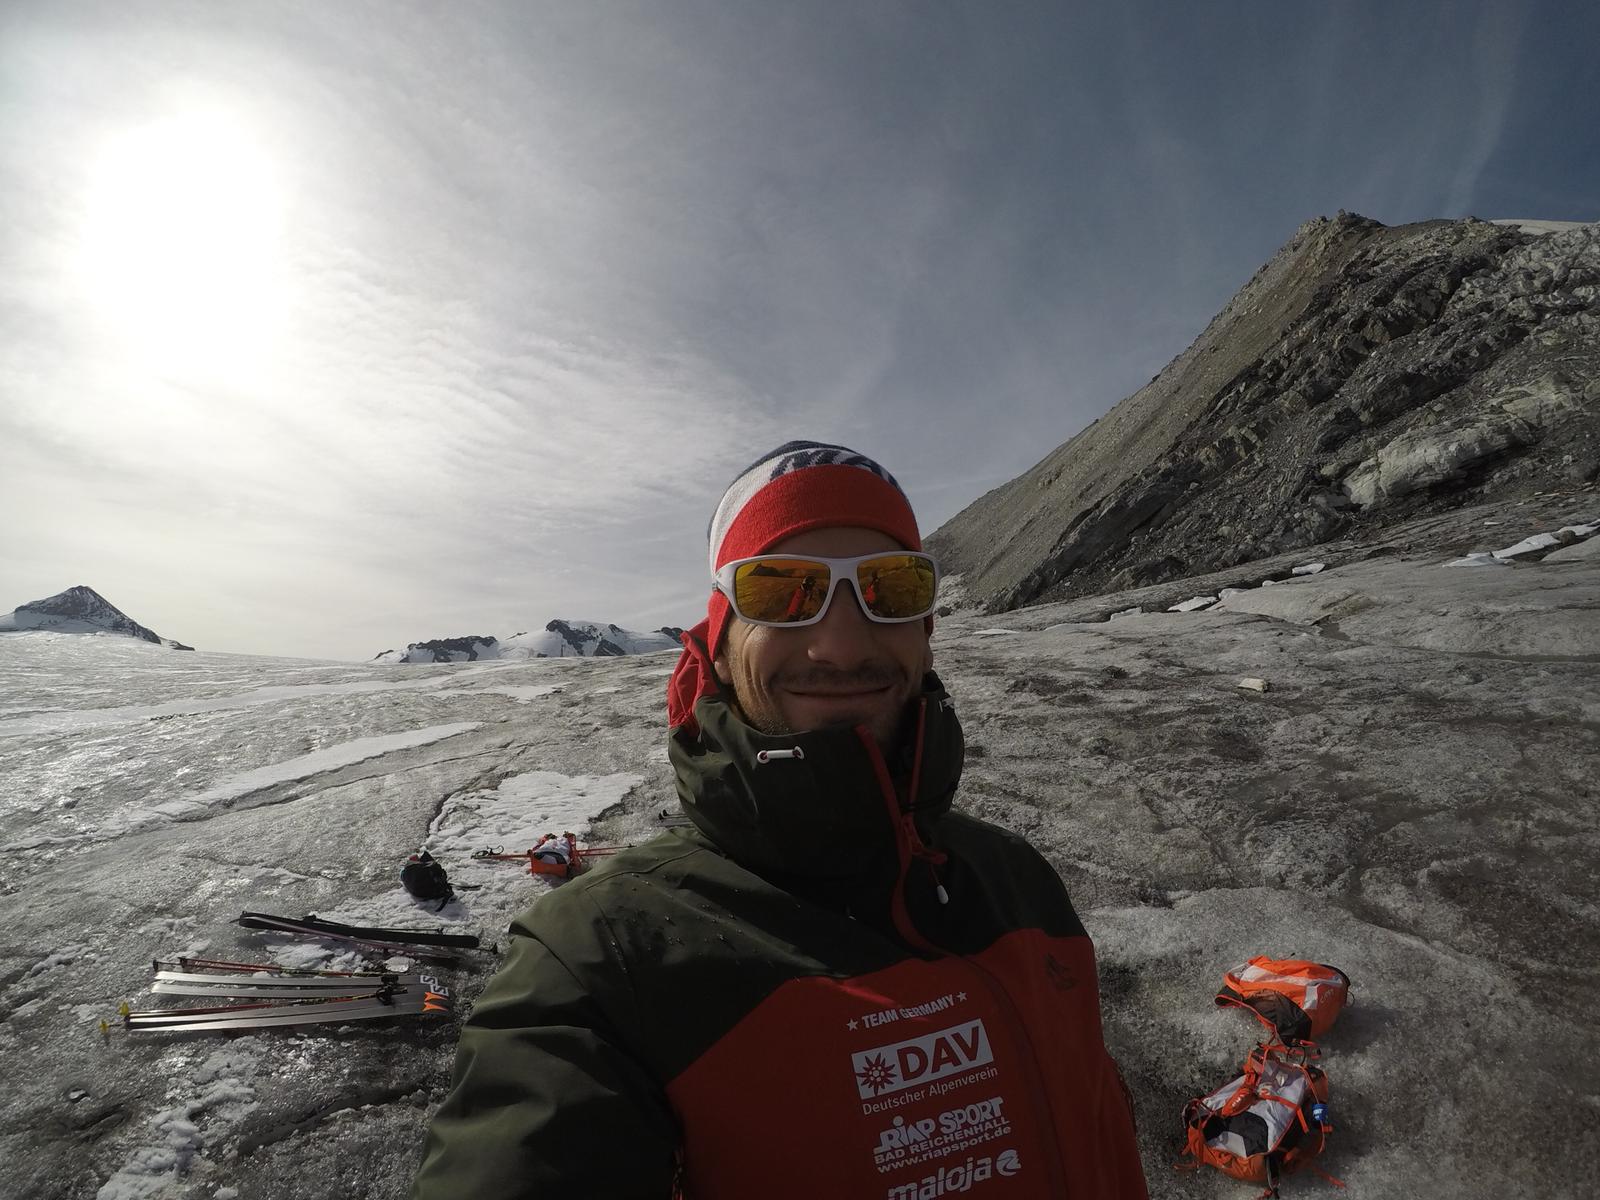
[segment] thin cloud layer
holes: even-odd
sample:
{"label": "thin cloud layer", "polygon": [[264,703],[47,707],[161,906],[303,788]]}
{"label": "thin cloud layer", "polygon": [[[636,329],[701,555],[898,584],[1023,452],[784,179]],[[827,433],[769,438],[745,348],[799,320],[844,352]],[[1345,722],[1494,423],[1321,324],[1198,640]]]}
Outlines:
{"label": "thin cloud layer", "polygon": [[853,443],[890,463],[930,528],[1024,468],[1156,373],[1301,220],[1344,207],[1392,221],[1467,215],[1592,219],[1597,156],[1583,115],[1554,103],[1577,76],[1595,17],[1456,5],[1398,15],[1377,4],[1309,14],[1176,12],[1169,7],[686,4],[111,5],[11,10],[0,18],[0,223],[0,506],[7,516],[0,609],[85,582],[161,633],[215,649],[360,658],[419,637],[532,629],[559,615],[644,627],[692,622],[703,604],[703,522],[727,478],[762,450],[796,435]]}

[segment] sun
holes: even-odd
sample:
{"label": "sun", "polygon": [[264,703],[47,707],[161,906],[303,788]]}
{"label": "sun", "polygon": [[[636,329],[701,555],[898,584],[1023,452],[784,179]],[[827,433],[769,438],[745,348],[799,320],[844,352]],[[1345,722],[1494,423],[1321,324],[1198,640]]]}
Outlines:
{"label": "sun", "polygon": [[150,365],[171,373],[229,374],[257,369],[283,322],[285,297],[283,260],[284,208],[282,185],[271,157],[246,125],[219,114],[187,113],[165,117],[109,138],[92,164],[79,272],[88,297],[104,324]]}

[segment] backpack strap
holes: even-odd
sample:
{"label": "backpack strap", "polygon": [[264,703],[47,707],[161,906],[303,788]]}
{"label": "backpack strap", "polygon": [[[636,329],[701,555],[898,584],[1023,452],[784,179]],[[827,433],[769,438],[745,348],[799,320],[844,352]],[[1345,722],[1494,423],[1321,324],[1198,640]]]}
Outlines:
{"label": "backpack strap", "polygon": [[1347,1186],[1340,1180],[1318,1167],[1313,1163],[1307,1161],[1306,1166],[1311,1170],[1328,1182],[1339,1188],[1343,1189]]}
{"label": "backpack strap", "polygon": [[1269,1153],[1265,1157],[1266,1180],[1267,1186],[1261,1194],[1255,1200],[1274,1200],[1280,1196],[1279,1187],[1280,1178],[1276,1153]]}

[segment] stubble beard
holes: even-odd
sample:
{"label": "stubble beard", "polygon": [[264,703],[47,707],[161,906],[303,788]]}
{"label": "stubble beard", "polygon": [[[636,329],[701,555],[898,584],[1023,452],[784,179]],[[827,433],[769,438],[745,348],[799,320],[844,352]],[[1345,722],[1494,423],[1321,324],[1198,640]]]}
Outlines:
{"label": "stubble beard", "polygon": [[[915,689],[900,671],[887,667],[843,675],[831,672],[813,672],[783,679],[783,686],[847,686],[891,687],[900,694],[900,702],[890,710],[850,715],[828,723],[820,729],[847,729],[865,725],[871,732],[881,752],[887,757],[902,738]],[[797,734],[811,731],[796,728],[776,703],[754,703],[736,687],[736,702],[745,721],[762,732],[771,735]]]}

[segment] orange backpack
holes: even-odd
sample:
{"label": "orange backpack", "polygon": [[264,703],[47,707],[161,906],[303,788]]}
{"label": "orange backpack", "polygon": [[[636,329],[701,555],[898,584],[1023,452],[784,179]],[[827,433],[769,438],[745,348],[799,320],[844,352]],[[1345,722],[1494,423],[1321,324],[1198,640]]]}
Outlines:
{"label": "orange backpack", "polygon": [[1223,988],[1215,998],[1217,1006],[1231,1005],[1246,1008],[1270,1030],[1275,1040],[1288,1043],[1318,1040],[1329,1028],[1348,1001],[1349,980],[1345,973],[1332,966],[1304,960],[1275,960],[1259,955],[1226,974]]}
{"label": "orange backpack", "polygon": [[1322,1150],[1332,1128],[1328,1121],[1328,1082],[1322,1070],[1309,1061],[1319,1054],[1312,1041],[1328,1031],[1349,999],[1349,979],[1340,969],[1306,960],[1277,960],[1259,955],[1227,973],[1215,1004],[1245,1008],[1268,1028],[1269,1037],[1248,1054],[1240,1076],[1212,1092],[1189,1102],[1184,1108],[1186,1169],[1209,1164],[1236,1178],[1265,1185],[1261,1197],[1277,1196],[1279,1178],[1307,1166],[1338,1186],[1344,1185],[1310,1163]]}
{"label": "orange backpack", "polygon": [[1279,1179],[1308,1165],[1322,1150],[1331,1127],[1327,1122],[1328,1083],[1321,1069],[1305,1061],[1305,1051],[1264,1043],[1249,1053],[1240,1076],[1207,1095],[1188,1102],[1184,1110],[1186,1137],[1185,1155],[1192,1158],[1189,1169],[1208,1163],[1234,1178],[1263,1185],[1262,1197],[1277,1196]]}

